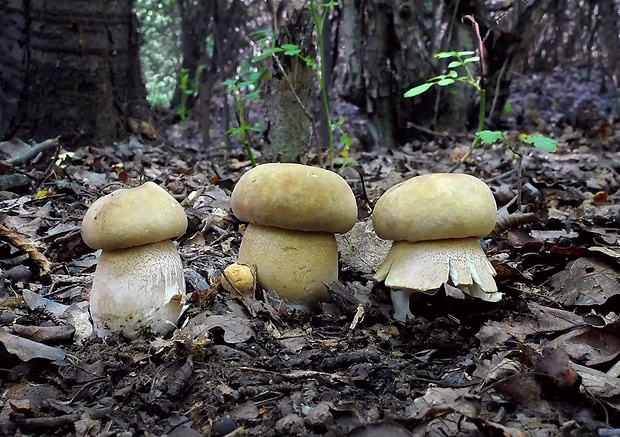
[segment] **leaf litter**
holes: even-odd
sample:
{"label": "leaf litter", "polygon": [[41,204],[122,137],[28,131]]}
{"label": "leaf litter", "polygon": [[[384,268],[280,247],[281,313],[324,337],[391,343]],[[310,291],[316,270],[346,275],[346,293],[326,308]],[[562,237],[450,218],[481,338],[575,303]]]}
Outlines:
{"label": "leaf litter", "polygon": [[[360,221],[349,234],[339,237],[342,250],[340,281],[329,288],[332,299],[314,313],[304,314],[289,310],[257,290],[255,295],[230,294],[219,286],[223,269],[235,261],[244,225],[231,215],[228,202],[233,185],[247,168],[242,148],[232,148],[226,156],[201,149],[197,141],[185,138],[181,145],[135,137],[120,145],[64,151],[52,166],[40,159],[19,161],[30,147],[18,142],[0,148],[29,178],[5,189],[0,200],[0,267],[0,434],[59,435],[328,435],[332,436],[535,435],[591,435],[620,429],[619,217],[620,157],[612,139],[620,130],[617,121],[594,133],[541,110],[540,132],[559,139],[556,154],[526,149],[520,192],[512,154],[498,145],[477,149],[463,171],[477,175],[492,186],[503,218],[494,235],[484,240],[484,247],[498,273],[498,284],[506,299],[494,304],[474,301],[446,287],[433,296],[413,295],[410,308],[416,319],[405,324],[392,321],[389,292],[371,279],[389,245],[375,237],[369,221],[372,203],[391,186],[415,175],[449,170],[468,146],[465,140],[447,145],[443,137],[412,141],[398,150],[355,153],[356,168],[338,169],[358,197]],[[90,283],[98,255],[81,241],[79,229],[83,213],[100,195],[146,180],[158,182],[183,204],[189,218],[188,232],[178,241],[188,290],[188,309],[171,338],[123,339],[93,339],[87,306]]]}

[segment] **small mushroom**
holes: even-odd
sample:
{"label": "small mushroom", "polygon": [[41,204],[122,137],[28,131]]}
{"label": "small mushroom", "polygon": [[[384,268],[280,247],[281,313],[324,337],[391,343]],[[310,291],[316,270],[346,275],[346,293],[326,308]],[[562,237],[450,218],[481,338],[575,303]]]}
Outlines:
{"label": "small mushroom", "polygon": [[94,276],[90,299],[90,309],[95,331],[100,338],[113,334],[120,334],[132,339],[148,332],[164,334],[172,330],[181,315],[185,293],[185,283],[181,259],[172,239],[183,234],[187,227],[187,218],[183,209],[173,197],[153,182],[147,182],[139,187],[118,190],[95,201],[85,215],[82,225],[82,238],[89,247],[102,249]]}
{"label": "small mushroom", "polygon": [[335,282],[338,278],[338,250],[334,233],[346,233],[357,221],[357,207],[355,198],[349,185],[336,173],[324,169],[298,164],[280,164],[274,163],[261,165],[252,169],[243,175],[234,188],[231,199],[232,210],[236,217],[243,221],[250,222],[243,235],[239,253],[239,263],[255,266],[258,284],[265,289],[273,291],[288,305],[302,310],[306,310],[327,299],[328,295],[325,285]]}
{"label": "small mushroom", "polygon": [[255,293],[256,281],[255,274],[251,266],[234,263],[224,269],[221,276],[221,285],[225,290],[234,295],[240,295],[247,298],[253,298]]}
{"label": "small mushroom", "polygon": [[481,247],[478,238],[486,236],[493,230],[496,220],[496,204],[492,192],[484,182],[470,175],[445,173],[418,176],[392,187],[381,196],[373,211],[372,222],[378,237],[395,241],[374,277],[378,281],[383,281],[391,291],[395,319],[403,321],[412,317],[409,306],[409,296],[414,292],[435,293],[445,282],[472,296],[488,301],[498,301],[501,297],[494,280],[495,271]]}

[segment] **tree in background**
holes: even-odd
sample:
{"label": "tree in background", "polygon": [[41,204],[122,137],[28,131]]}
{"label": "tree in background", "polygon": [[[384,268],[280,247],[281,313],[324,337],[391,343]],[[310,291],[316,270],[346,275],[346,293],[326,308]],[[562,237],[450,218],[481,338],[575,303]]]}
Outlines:
{"label": "tree in background", "polygon": [[0,138],[20,137],[42,140],[60,135],[73,144],[110,143],[126,136],[130,122],[148,120],[149,112],[139,59],[139,45],[136,20],[132,11],[132,0],[67,0],[51,2],[29,2],[22,0],[7,0],[4,10],[0,15],[0,73],[2,77],[2,100],[0,122]]}

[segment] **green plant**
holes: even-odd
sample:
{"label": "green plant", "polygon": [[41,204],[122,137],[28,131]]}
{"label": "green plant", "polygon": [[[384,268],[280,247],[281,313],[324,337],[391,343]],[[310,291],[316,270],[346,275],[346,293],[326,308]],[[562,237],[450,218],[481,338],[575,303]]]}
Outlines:
{"label": "green plant", "polygon": [[252,167],[257,165],[251,146],[251,139],[249,135],[251,131],[258,132],[262,128],[258,124],[251,126],[247,124],[246,115],[246,103],[260,99],[258,87],[261,75],[259,71],[246,64],[245,69],[241,69],[238,79],[227,79],[222,83],[226,88],[226,92],[233,95],[236,109],[238,126],[230,129],[226,132],[229,136],[238,136],[250,160]]}
{"label": "green plant", "polygon": [[[486,91],[481,85],[481,79],[474,75],[469,67],[470,64],[480,62],[480,57],[475,55],[475,51],[451,51],[449,52],[440,52],[435,55],[435,59],[453,59],[448,65],[448,69],[447,73],[428,79],[426,82],[407,91],[404,95],[405,98],[410,98],[421,94],[427,91],[434,86],[446,87],[452,85],[457,82],[465,83],[473,87],[477,92],[480,99],[478,119],[477,131],[483,131],[486,111]],[[479,138],[475,136],[467,156],[467,158],[479,142]]]}
{"label": "green plant", "polygon": [[[480,98],[477,131],[468,150],[460,160],[454,170],[460,165],[465,162],[480,142],[484,144],[491,144],[500,140],[521,157],[515,150],[513,145],[509,140],[505,132],[484,130],[484,126],[486,114],[486,92],[484,86],[484,46],[477,23],[472,16],[466,16],[473,24],[475,30],[480,56],[476,56],[474,51],[458,51],[440,52],[434,56],[438,59],[453,59],[448,65],[446,73],[429,79],[424,83],[409,90],[403,95],[406,99],[422,94],[434,86],[446,87],[458,82],[464,83],[474,87]],[[541,135],[526,136],[521,142],[549,152],[555,152],[557,143],[556,141]],[[473,63],[480,63],[480,76],[476,76],[468,66]],[[503,109],[510,111],[508,106]]]}
{"label": "green plant", "polygon": [[[234,79],[229,79],[223,82],[228,92],[234,95],[236,108],[238,115],[238,127],[228,130],[230,136],[238,135],[247,151],[251,151],[249,131],[260,131],[260,125],[248,126],[245,122],[245,105],[260,98],[259,90],[261,82],[269,77],[270,70],[263,62],[272,58],[286,80],[289,80],[277,56],[279,54],[299,58],[310,68],[316,72],[316,76],[320,91],[321,102],[326,115],[328,126],[328,146],[330,166],[333,170],[334,162],[334,132],[339,133],[339,143],[341,147],[342,165],[346,166],[348,160],[350,148],[353,142],[351,137],[342,128],[345,120],[342,116],[335,122],[331,116],[328,95],[328,85],[325,81],[326,76],[325,49],[321,35],[323,31],[326,18],[338,2],[333,1],[317,4],[315,0],[310,0],[310,6],[311,16],[317,35],[320,66],[315,59],[302,54],[302,50],[297,44],[283,44],[279,46],[272,45],[274,38],[271,31],[264,29],[253,32],[252,36],[256,38],[256,46],[260,53],[243,62],[240,66],[238,76]],[[311,113],[297,96],[297,101],[304,109],[308,117],[313,120]]]}
{"label": "green plant", "polygon": [[517,172],[517,204],[520,209],[521,205],[522,179],[522,169],[523,155],[518,149],[519,144],[533,147],[551,153],[557,152],[557,141],[539,134],[533,134],[531,135],[523,133],[519,134],[517,143],[511,139],[506,131],[496,131],[484,130],[476,132],[475,137],[484,145],[491,145],[501,141],[512,153],[518,157]]}
{"label": "green plant", "polygon": [[199,66],[193,78],[190,79],[189,69],[185,68],[180,69],[178,86],[181,92],[181,96],[179,104],[176,110],[177,115],[179,115],[181,122],[181,126],[185,126],[186,120],[188,115],[187,106],[187,101],[190,96],[195,97],[197,96],[200,84],[200,77],[205,66]]}

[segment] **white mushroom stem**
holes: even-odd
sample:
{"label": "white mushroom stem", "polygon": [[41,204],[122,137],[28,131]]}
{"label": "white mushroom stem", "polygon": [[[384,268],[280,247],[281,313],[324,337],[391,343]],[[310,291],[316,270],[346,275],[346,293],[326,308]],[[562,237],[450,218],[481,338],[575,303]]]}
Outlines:
{"label": "white mushroom stem", "polygon": [[129,338],[137,338],[143,331],[164,334],[174,329],[182,312],[185,293],[185,284],[181,259],[172,241],[166,240],[161,242],[124,249],[102,251],[94,276],[90,300],[90,309],[95,331],[101,338],[113,333],[120,333]]}
{"label": "white mushroom stem", "polygon": [[413,318],[409,309],[409,296],[414,292],[433,294],[445,283],[455,286],[467,294],[488,301],[495,302],[501,299],[502,294],[498,292],[494,279],[495,271],[481,247],[477,238],[465,238],[416,242],[398,241],[394,242],[387,256],[374,277],[378,281],[385,281],[386,286],[392,289],[392,299],[395,313],[394,318],[398,320]]}

